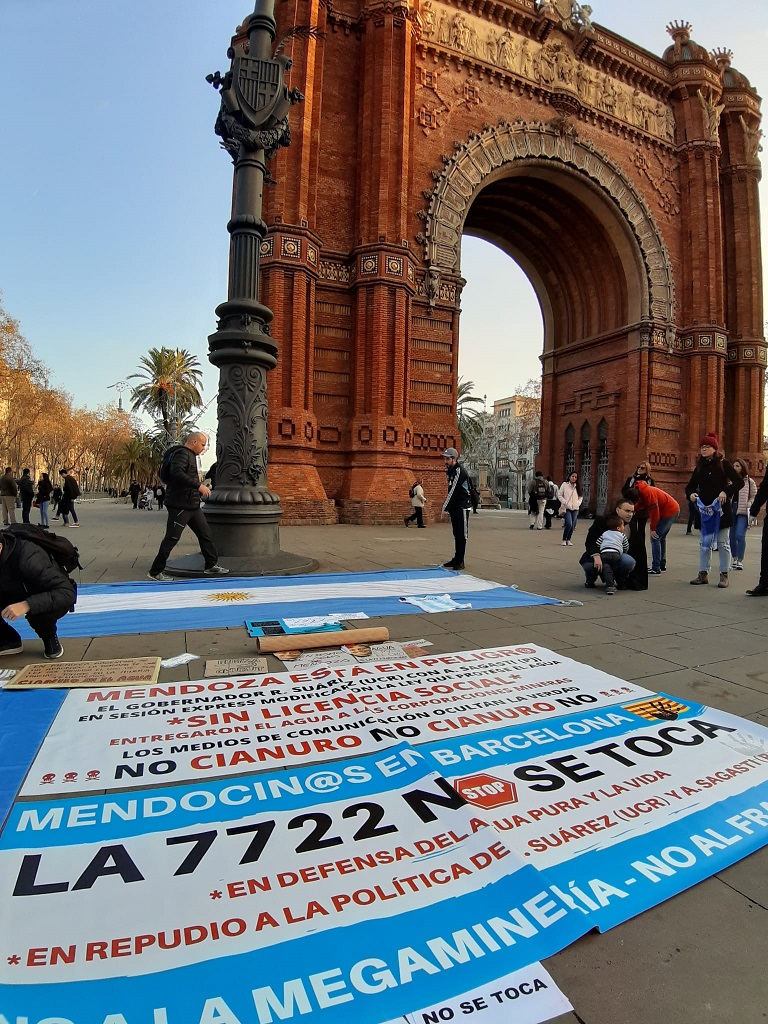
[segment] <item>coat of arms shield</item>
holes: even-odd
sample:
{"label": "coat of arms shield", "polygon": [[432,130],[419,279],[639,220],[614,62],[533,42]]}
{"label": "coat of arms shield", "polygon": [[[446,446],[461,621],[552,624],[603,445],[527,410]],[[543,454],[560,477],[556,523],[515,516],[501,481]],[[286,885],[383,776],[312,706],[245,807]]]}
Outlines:
{"label": "coat of arms shield", "polygon": [[282,108],[285,104],[286,90],[283,79],[285,68],[285,60],[265,60],[243,56],[236,58],[233,77],[233,85],[241,111],[254,127],[266,125],[271,118],[284,116],[284,112],[278,113],[278,107]]}

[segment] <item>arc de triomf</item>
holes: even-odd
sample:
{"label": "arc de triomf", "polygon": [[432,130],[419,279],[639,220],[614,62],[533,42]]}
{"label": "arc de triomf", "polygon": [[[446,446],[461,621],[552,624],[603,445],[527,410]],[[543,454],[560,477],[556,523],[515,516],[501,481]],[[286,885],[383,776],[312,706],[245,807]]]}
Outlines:
{"label": "arc de triomf", "polygon": [[[708,54],[682,22],[667,26],[673,42],[660,58],[591,21],[591,8],[566,0],[369,0],[278,0],[278,37],[294,24],[317,25],[321,37],[291,40],[291,81],[306,97],[291,113],[292,142],[271,164],[278,185],[264,197],[268,234],[262,244],[262,299],[273,309],[281,362],[269,375],[270,487],[280,493],[288,522],[395,522],[402,514],[414,473],[423,477],[434,517],[445,489],[441,451],[457,444],[456,411],[463,233],[484,237],[511,255],[527,273],[542,306],[544,325],[540,467],[559,479],[572,467],[581,473],[592,509],[605,503],[640,459],[648,457],[655,480],[680,497],[704,431],[715,430],[728,454],[750,458],[754,474],[764,473],[762,395],[765,370],[758,205],[760,99],[724,49]],[[509,309],[509,335],[491,342],[515,345],[514,308]]]}

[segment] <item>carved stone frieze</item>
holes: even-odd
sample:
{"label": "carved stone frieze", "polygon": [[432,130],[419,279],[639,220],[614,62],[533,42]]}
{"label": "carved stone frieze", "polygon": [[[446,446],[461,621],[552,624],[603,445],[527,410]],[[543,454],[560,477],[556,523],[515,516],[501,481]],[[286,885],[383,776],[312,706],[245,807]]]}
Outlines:
{"label": "carved stone frieze", "polygon": [[335,281],[346,284],[351,283],[353,275],[351,268],[343,264],[330,261],[321,260],[319,266],[319,277],[324,280]]}
{"label": "carved stone frieze", "polygon": [[[422,44],[470,57],[496,70],[552,92],[570,92],[582,106],[616,119],[668,143],[675,140],[675,120],[669,104],[598,70],[576,56],[571,39],[554,37],[543,44],[515,33],[509,28],[503,30],[487,20],[450,7],[435,0],[427,0],[422,8]],[[423,65],[421,69],[421,86],[434,92],[441,104],[427,103],[420,114],[420,123],[426,134],[439,127],[452,108],[447,88],[439,89],[439,67]],[[589,7],[578,5],[582,14],[574,21],[587,31],[583,18],[591,13]]]}
{"label": "carved stone frieze", "polygon": [[431,197],[425,229],[422,233],[425,262],[430,269],[449,275],[458,273],[461,236],[466,215],[476,194],[483,186],[486,177],[504,165],[522,161],[558,163],[589,178],[601,188],[620,209],[631,227],[643,256],[647,272],[648,292],[648,314],[653,320],[665,323],[675,323],[675,307],[673,277],[669,255],[650,211],[641,195],[615,162],[590,141],[559,132],[556,127],[537,122],[518,121],[512,124],[503,122],[480,133],[470,133],[469,142],[458,144],[452,159],[436,177],[436,184]]}

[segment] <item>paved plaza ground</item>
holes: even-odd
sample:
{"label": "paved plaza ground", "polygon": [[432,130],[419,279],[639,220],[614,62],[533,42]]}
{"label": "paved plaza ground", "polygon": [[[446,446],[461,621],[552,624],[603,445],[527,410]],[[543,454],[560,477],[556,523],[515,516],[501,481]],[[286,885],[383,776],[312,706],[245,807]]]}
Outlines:
{"label": "paved plaza ground", "polygon": [[[365,624],[388,626],[393,640],[428,638],[437,653],[533,642],[610,673],[768,725],[768,600],[746,597],[743,591],[757,583],[761,531],[750,530],[744,572],[732,572],[730,589],[688,586],[698,568],[698,535],[686,536],[683,525],[674,527],[668,539],[668,573],[650,579],[647,593],[621,592],[612,597],[585,588],[579,564],[587,524],[579,523],[572,548],[561,548],[559,530],[530,532],[526,516],[517,512],[485,511],[471,517],[466,569],[473,575],[578,604],[388,617]],[[574,1005],[575,1013],[557,1019],[560,1024],[701,1024],[705,1021],[756,1024],[768,1020],[768,848],[604,935],[589,935],[547,962],[547,967]],[[316,557],[320,572],[367,571],[437,565],[453,555],[449,525],[434,525],[425,531],[389,526],[285,527],[281,532],[282,549]],[[164,532],[165,513],[142,511],[104,499],[78,504],[81,529],[64,531],[81,550],[83,583],[143,580]],[[204,657],[239,657],[257,653],[242,627],[201,631],[192,620],[188,631],[64,640],[66,661],[154,655],[167,657],[188,651]],[[201,661],[173,670],[161,670],[161,681],[195,678],[201,671]],[[2,667],[20,667],[37,655],[38,643],[29,642],[26,654],[3,659]],[[178,554],[197,551],[194,539],[186,530]]]}

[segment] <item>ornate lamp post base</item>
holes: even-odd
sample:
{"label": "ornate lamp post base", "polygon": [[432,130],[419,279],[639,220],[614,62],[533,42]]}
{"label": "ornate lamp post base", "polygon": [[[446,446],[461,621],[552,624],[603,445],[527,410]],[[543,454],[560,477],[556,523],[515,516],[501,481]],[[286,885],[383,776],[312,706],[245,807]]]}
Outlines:
{"label": "ornate lamp post base", "polygon": [[[230,570],[232,576],[244,576],[289,575],[313,572],[318,566],[317,561],[309,556],[280,550],[279,525],[282,509],[277,505],[260,508],[249,505],[219,504],[208,502],[205,508],[205,514],[211,525],[219,555],[219,564]],[[166,566],[165,572],[176,577],[203,577],[204,564],[202,555],[198,552],[180,558]]]}

